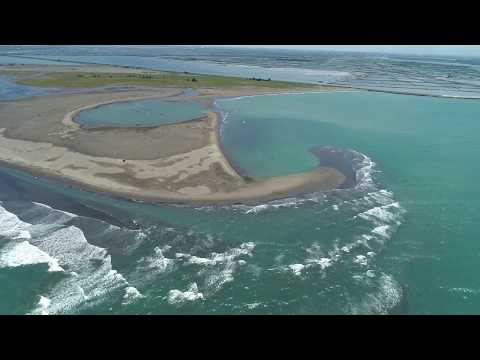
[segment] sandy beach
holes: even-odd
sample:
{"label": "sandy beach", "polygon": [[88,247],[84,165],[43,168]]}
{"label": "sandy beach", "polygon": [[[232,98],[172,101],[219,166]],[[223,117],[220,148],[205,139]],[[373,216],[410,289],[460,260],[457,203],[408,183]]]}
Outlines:
{"label": "sandy beach", "polygon": [[60,178],[86,189],[103,192],[132,199],[156,202],[219,204],[262,201],[286,197],[299,193],[338,188],[344,181],[346,177],[336,169],[321,167],[309,172],[266,179],[247,179],[240,175],[222,153],[218,135],[219,119],[217,113],[209,112],[203,117],[180,123],[162,125],[154,127],[107,127],[88,129],[83,128],[74,121],[79,112],[106,104],[144,99],[167,98],[178,101],[211,101],[216,97],[249,95],[271,93],[269,89],[257,89],[253,87],[227,91],[219,89],[199,89],[196,97],[185,100],[183,89],[171,88],[116,92],[98,92],[42,97],[0,103],[0,161],[39,174]]}

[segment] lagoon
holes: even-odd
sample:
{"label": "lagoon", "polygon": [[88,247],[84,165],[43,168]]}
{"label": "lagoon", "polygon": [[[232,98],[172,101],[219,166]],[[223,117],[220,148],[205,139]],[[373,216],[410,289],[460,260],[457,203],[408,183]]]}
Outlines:
{"label": "lagoon", "polygon": [[74,120],[78,123],[89,127],[104,126],[129,127],[145,127],[182,122],[201,117],[205,114],[205,109],[200,103],[192,101],[181,101],[149,100],[136,100],[138,101],[118,102],[101,106],[80,112]]}

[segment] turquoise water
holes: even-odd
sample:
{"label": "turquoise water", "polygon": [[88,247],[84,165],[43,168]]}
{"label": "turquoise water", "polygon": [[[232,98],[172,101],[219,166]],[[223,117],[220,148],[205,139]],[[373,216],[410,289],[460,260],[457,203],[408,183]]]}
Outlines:
{"label": "turquoise water", "polygon": [[[477,226],[480,199],[475,181],[480,171],[476,163],[480,150],[478,140],[480,103],[475,101],[360,92],[295,95],[261,96],[217,101],[227,115],[221,130],[223,143],[229,154],[247,173],[256,176],[280,175],[312,169],[319,162],[310,152],[311,147],[321,145],[351,150],[358,181],[355,188],[315,194],[252,206],[209,207],[161,206],[130,202],[80,191],[55,182],[35,178],[17,171],[2,169],[0,173],[0,313],[45,313],[236,314],[376,314],[393,313],[426,314],[478,313],[480,309],[480,282],[476,272],[480,254]],[[64,271],[57,271],[53,258]],[[50,255],[49,259],[33,248]]]}
{"label": "turquoise water", "polygon": [[[477,187],[474,180],[480,175],[480,168],[475,164],[479,153],[480,105],[477,101],[366,93],[327,93],[314,95],[255,97],[221,102],[232,115],[225,128],[225,143],[241,166],[253,174],[274,175],[310,169],[315,163],[307,149],[317,143],[352,148],[365,154],[377,163],[377,181],[395,194],[395,198],[407,211],[407,220],[392,238],[382,261],[388,267],[402,266],[401,276],[409,286],[408,304],[414,313],[457,313],[478,312],[480,304],[478,294],[480,283],[476,275],[476,264],[479,260],[480,246],[477,237],[476,213],[480,207]],[[247,143],[238,140],[236,133],[249,134]]]}
{"label": "turquoise water", "polygon": [[188,120],[202,116],[205,110],[200,103],[191,101],[179,102],[171,101],[149,100],[141,100],[139,101],[134,101],[115,103],[101,106],[80,112],[75,121],[83,125],[94,126],[104,125],[123,126],[127,127],[132,126],[153,126],[161,124],[175,123]]}

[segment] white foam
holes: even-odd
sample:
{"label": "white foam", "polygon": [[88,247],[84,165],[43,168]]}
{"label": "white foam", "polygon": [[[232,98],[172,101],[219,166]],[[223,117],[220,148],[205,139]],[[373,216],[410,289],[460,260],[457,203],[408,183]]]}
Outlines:
{"label": "white foam", "polygon": [[265,204],[262,204],[251,207],[249,206],[241,205],[233,206],[243,209],[247,208],[248,209],[244,214],[257,214],[264,211],[272,209],[274,210],[276,209],[283,208],[296,207],[304,202],[308,199],[289,198],[285,198],[287,199],[274,200]]}
{"label": "white foam", "polygon": [[32,245],[27,241],[25,241],[18,243],[11,243],[6,245],[0,254],[0,268],[26,266],[36,264],[48,264],[48,272],[64,272],[63,268],[59,265],[58,260],[50,256],[36,247]]}
{"label": "white foam", "polygon": [[194,265],[203,267],[198,274],[201,275],[205,275],[205,283],[207,295],[218,291],[227,283],[234,281],[234,274],[238,267],[246,264],[245,260],[237,258],[244,256],[249,256],[250,258],[256,245],[252,242],[248,242],[246,243],[242,243],[239,247],[231,249],[222,253],[212,252],[210,256],[205,258],[194,256],[187,254],[177,253],[176,257],[185,261],[185,265]]}
{"label": "white foam", "polygon": [[390,226],[388,225],[382,225],[374,228],[371,232],[378,235],[383,236],[381,237],[389,238],[390,235],[389,234]]}
{"label": "white foam", "polygon": [[43,237],[34,240],[34,244],[45,252],[53,256],[69,266],[69,274],[53,287],[48,296],[51,302],[48,312],[52,314],[65,313],[74,313],[83,306],[92,305],[99,301],[103,301],[110,292],[119,287],[124,287],[128,284],[122,275],[112,268],[110,255],[108,255],[105,249],[89,244],[81,230],[73,225],[59,229]]}
{"label": "white foam", "polygon": [[31,233],[28,231],[31,229],[32,225],[21,220],[14,214],[8,211],[0,205],[0,236],[8,237],[14,239],[31,239]]}
{"label": "white foam", "polygon": [[43,308],[48,308],[50,305],[51,301],[47,298],[43,296],[40,296],[40,299],[38,305],[42,307]]}
{"label": "white foam", "polygon": [[237,248],[233,248],[223,253],[217,253],[215,252],[211,253],[209,258],[204,258],[181,253],[177,253],[175,257],[186,259],[189,264],[193,264],[207,266],[213,266],[219,264],[225,263],[232,262],[241,256],[251,256],[256,244],[252,242],[246,242],[248,243],[243,243]]}
{"label": "white foam", "polygon": [[132,286],[129,286],[125,288],[125,293],[123,297],[123,304],[130,304],[139,299],[144,297],[136,288]]}
{"label": "white foam", "polygon": [[390,223],[395,221],[398,219],[398,215],[389,211],[392,207],[397,209],[400,207],[398,202],[397,202],[386,205],[378,206],[370,209],[366,211],[359,214],[358,216],[366,220],[372,221],[378,225],[385,223]]}
{"label": "white foam", "polygon": [[[68,271],[41,300],[41,305],[45,307],[48,299],[48,313],[53,314],[75,312],[88,301],[90,305],[98,301],[102,301],[109,292],[116,288],[128,285],[124,277],[111,267],[111,259],[105,249],[89,244],[81,230],[74,226],[65,226],[61,224],[77,215],[54,209],[44,204],[36,203],[30,209],[35,210],[36,205],[46,209],[46,215],[42,214],[42,224],[34,225],[21,221],[16,215],[9,212],[0,206],[0,234],[14,239],[26,238],[30,241],[17,242],[13,241],[3,247],[0,254],[0,267],[22,266],[41,263],[48,264],[48,272],[65,272],[59,263],[67,265]],[[58,216],[50,216],[59,213],[66,215],[59,219]],[[36,313],[43,312],[36,307]]]}
{"label": "white foam", "polygon": [[218,262],[213,259],[203,258],[195,256],[188,256],[188,261],[190,264],[203,265],[213,265],[218,264],[216,263]]}
{"label": "white foam", "polygon": [[382,309],[384,313],[388,310],[392,309],[395,306],[399,303],[403,294],[402,290],[399,284],[394,280],[392,276],[384,274],[382,274],[380,280],[380,292],[377,297],[380,301],[382,305]]}
{"label": "white foam", "polygon": [[250,310],[252,310],[262,305],[263,304],[259,302],[255,302],[253,303],[249,303],[245,304],[245,308],[246,307]]}
{"label": "white foam", "polygon": [[288,268],[292,271],[294,275],[299,276],[301,275],[303,270],[304,270],[305,266],[306,265],[300,264],[293,264],[288,266]]}
{"label": "white foam", "polygon": [[363,297],[362,301],[358,304],[352,304],[351,311],[354,314],[388,314],[389,311],[399,304],[402,298],[403,294],[402,288],[400,286],[391,275],[381,274],[377,282],[378,287],[376,292],[367,294]]}
{"label": "white foam", "polygon": [[314,266],[318,266],[323,270],[329,267],[333,264],[334,260],[330,258],[321,258],[319,259],[307,259],[306,262],[308,267]]}
{"label": "white foam", "polygon": [[359,264],[363,266],[366,266],[368,264],[368,260],[366,256],[362,255],[357,255],[354,260],[353,262]]}
{"label": "white foam", "polygon": [[168,295],[167,300],[170,304],[180,305],[186,302],[192,302],[198,300],[203,300],[204,298],[203,293],[199,292],[197,284],[195,283],[190,284],[189,288],[183,292],[179,290],[175,289],[169,291]]}
{"label": "white foam", "polygon": [[206,290],[207,290],[209,294],[214,293],[222,289],[225,284],[233,281],[234,277],[233,275],[237,267],[237,263],[233,262],[229,262],[224,265],[218,270],[212,270],[208,271],[209,275],[205,279]]}
{"label": "white foam", "polygon": [[374,185],[372,174],[376,165],[376,163],[366,155],[361,153],[354,150],[350,150],[358,160],[358,167],[356,171],[356,179],[357,183],[356,188],[368,188]]}
{"label": "white foam", "polygon": [[145,232],[141,231],[138,231],[135,236],[135,240],[139,241],[140,240],[144,240],[148,236]]}
{"label": "white foam", "polygon": [[256,214],[264,210],[268,209],[268,205],[264,204],[260,205],[258,205],[253,207],[247,211],[246,210],[245,214],[249,214],[251,213]]}
{"label": "white foam", "polygon": [[19,239],[31,239],[32,237],[30,232],[26,230],[19,230],[18,233],[18,235],[14,238]]}
{"label": "white foam", "polygon": [[143,259],[147,263],[149,268],[154,269],[158,271],[163,272],[170,268],[173,264],[175,259],[171,259],[167,258],[163,255],[163,251],[159,247],[155,247],[154,250],[154,255]]}
{"label": "white foam", "polygon": [[33,315],[49,315],[48,308],[50,307],[51,301],[51,300],[46,297],[42,296],[40,296],[40,298],[37,304],[37,307],[30,313]]}
{"label": "white foam", "polygon": [[393,193],[384,189],[381,189],[381,190],[368,193],[365,198],[368,199],[372,199],[382,205],[387,205],[393,202]]}
{"label": "white foam", "polygon": [[457,293],[461,293],[464,295],[477,295],[480,291],[468,288],[460,287],[462,288],[449,288],[448,291],[451,292]]}

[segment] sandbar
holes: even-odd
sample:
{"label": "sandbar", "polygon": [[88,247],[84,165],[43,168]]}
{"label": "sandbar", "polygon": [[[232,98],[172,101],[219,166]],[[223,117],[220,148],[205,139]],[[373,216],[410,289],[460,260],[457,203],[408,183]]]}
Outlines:
{"label": "sandbar", "polygon": [[[339,188],[346,179],[342,172],[332,167],[320,167],[305,173],[261,179],[249,178],[241,175],[223,154],[219,141],[219,116],[214,112],[207,112],[203,117],[183,122],[142,128],[128,127],[104,127],[96,129],[87,129],[80,126],[74,121],[76,115],[83,110],[116,102],[167,98],[177,101],[187,101],[182,95],[183,89],[170,87],[119,92],[96,92],[38,97],[0,103],[0,161],[33,173],[61,179],[74,184],[84,189],[102,192],[131,199],[153,202],[204,204],[252,203],[283,198],[302,193]],[[198,89],[198,95],[195,100],[210,101],[219,96],[252,95],[271,92],[267,89],[257,89],[253,87],[234,90]]]}

